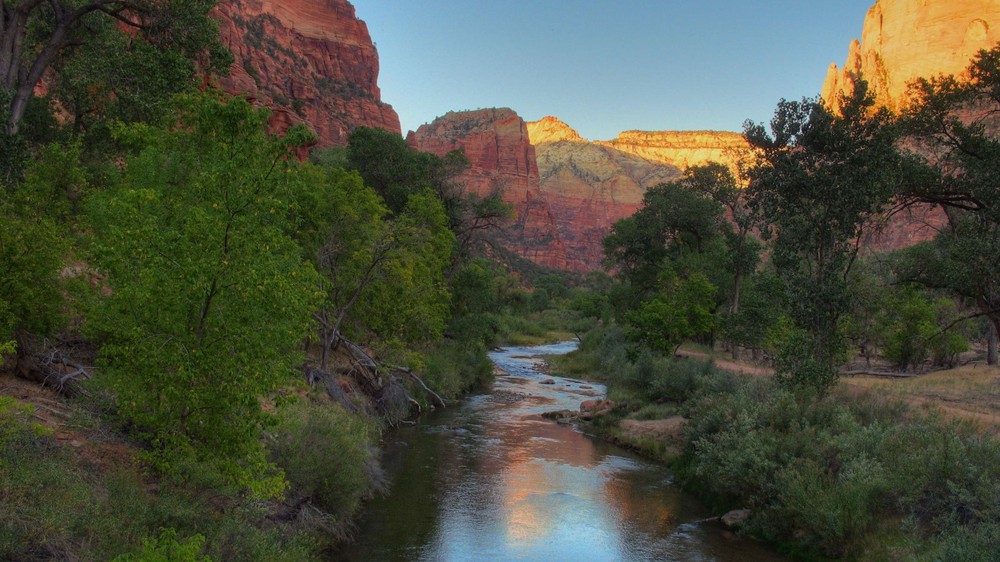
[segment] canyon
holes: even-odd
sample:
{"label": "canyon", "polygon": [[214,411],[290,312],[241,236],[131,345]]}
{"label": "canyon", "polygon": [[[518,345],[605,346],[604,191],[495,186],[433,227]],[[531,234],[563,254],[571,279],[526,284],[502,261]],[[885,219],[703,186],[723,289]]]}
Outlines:
{"label": "canyon", "polygon": [[[460,177],[469,192],[482,196],[496,192],[514,208],[515,217],[500,241],[511,252],[543,266],[582,272],[600,269],[603,256],[601,241],[614,222],[636,212],[648,187],[676,179],[689,167],[714,160],[732,167],[748,147],[739,133],[712,131],[624,131],[612,140],[590,141],[553,115],[527,123],[511,108],[450,112],[406,135],[411,148],[440,155],[460,148],[470,160],[470,168]],[[229,75],[218,80],[227,92],[248,96],[254,103],[271,108],[271,128],[279,130],[304,122],[316,132],[319,146],[343,146],[351,129],[357,126],[377,127],[401,134],[399,119],[392,107],[382,101],[378,83],[379,56],[366,27],[347,0],[224,0],[215,8],[224,43],[236,56]],[[839,97],[853,92],[859,77],[868,80],[879,105],[897,111],[906,106],[907,83],[919,77],[962,72],[975,53],[1000,41],[1000,4],[993,0],[959,0],[943,1],[878,0],[867,13],[861,38],[851,43],[844,65],[830,64],[821,97],[836,111]],[[931,237],[945,219],[939,211],[922,209],[895,217],[868,242],[879,250],[901,247]]]}
{"label": "canyon", "polygon": [[351,130],[358,126],[376,127],[400,133],[399,117],[391,106],[383,102],[377,82],[379,67],[378,55],[365,23],[356,17],[354,7],[346,0],[220,0],[215,10],[223,45],[229,48],[235,57],[228,76],[219,77],[219,85],[230,94],[247,96],[253,103],[271,109],[270,124],[273,130],[282,131],[295,124],[305,123],[315,132],[319,146],[344,145]]}

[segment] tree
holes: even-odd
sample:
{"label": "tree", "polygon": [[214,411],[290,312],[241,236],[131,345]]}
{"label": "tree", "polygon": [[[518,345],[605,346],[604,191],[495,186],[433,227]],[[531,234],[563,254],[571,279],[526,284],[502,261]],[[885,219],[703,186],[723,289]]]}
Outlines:
{"label": "tree", "polygon": [[322,346],[321,366],[325,368],[329,351],[336,349],[344,336],[359,338],[373,331],[387,340],[395,339],[411,343],[432,339],[440,335],[447,317],[448,293],[443,277],[452,256],[454,236],[448,228],[443,206],[429,190],[414,192],[396,215],[391,215],[376,192],[363,184],[359,174],[338,168],[305,166],[300,170],[306,187],[300,191],[297,212],[301,217],[296,234],[322,278],[323,304],[316,313]]}
{"label": "tree", "polygon": [[[208,14],[215,2],[211,0],[90,0],[85,1],[63,0],[4,0],[0,5],[0,88],[6,95],[2,112],[5,120],[4,130],[7,135],[16,135],[34,90],[46,71],[81,45],[86,45],[97,37],[105,37],[109,29],[105,20],[112,19],[119,25],[137,31],[133,38],[137,41],[145,41],[157,48],[179,52],[189,60],[209,52],[217,69],[223,59],[217,41],[217,29]],[[103,33],[95,33],[95,26],[104,29]]]}
{"label": "tree", "polygon": [[159,126],[134,125],[120,129],[119,136],[137,149],[126,161],[121,183],[88,199],[88,207],[94,228],[94,261],[107,275],[107,293],[88,317],[90,329],[100,343],[101,371],[99,381],[113,393],[118,411],[150,445],[152,458],[158,467],[169,472],[189,457],[208,463],[232,481],[265,496],[281,491],[283,484],[267,460],[258,434],[266,420],[260,401],[289,378],[302,357],[295,351],[309,330],[319,279],[287,232],[291,192],[299,187],[291,150],[309,137],[295,128],[283,140],[264,135],[266,113],[254,110],[243,98],[222,102],[208,94],[178,97],[176,117]]}
{"label": "tree", "polygon": [[799,352],[807,348],[812,365],[801,370],[817,380],[803,380],[795,373],[787,373],[789,380],[807,383],[824,389],[835,380],[835,366],[846,350],[844,338],[838,331],[838,322],[849,306],[848,277],[858,255],[863,232],[870,221],[887,207],[900,183],[902,164],[894,146],[896,134],[891,115],[885,110],[873,111],[873,100],[862,82],[851,98],[843,100],[840,116],[832,113],[820,103],[808,99],[800,102],[780,101],[768,132],[763,125],[746,122],[743,135],[758,153],[758,162],[749,170],[749,203],[762,219],[764,237],[773,239],[772,261],[789,288],[792,320],[804,334],[796,343]]}
{"label": "tree", "polygon": [[733,227],[723,229],[723,233],[727,238],[730,257],[729,267],[733,277],[733,286],[729,314],[736,314],[740,311],[741,290],[744,280],[755,271],[760,259],[761,244],[751,233],[758,217],[749,209],[744,193],[730,169],[718,163],[712,162],[705,165],[689,168],[685,173],[684,183],[692,189],[724,206]]}
{"label": "tree", "polygon": [[454,256],[457,260],[452,272],[458,267],[459,262],[469,258],[478,237],[486,232],[498,230],[512,215],[512,206],[502,201],[500,188],[482,197],[467,192],[457,177],[470,165],[462,150],[454,150],[441,157],[411,149],[399,135],[380,129],[365,127],[356,127],[348,138],[347,160],[349,167],[360,174],[365,184],[377,192],[392,213],[400,213],[411,195],[429,189],[443,204],[449,229],[456,235],[458,246]]}
{"label": "tree", "polygon": [[684,340],[711,330],[714,324],[714,294],[716,290],[703,274],[695,273],[684,279],[667,270],[661,281],[661,291],[651,299],[645,301],[636,309],[626,314],[626,337],[631,341],[663,354],[673,354]]}
{"label": "tree", "polygon": [[988,358],[989,364],[997,364],[996,334],[1000,328],[1000,266],[995,258],[1000,250],[1000,140],[997,112],[1000,105],[1000,47],[979,53],[968,68],[969,79],[964,81],[951,76],[919,81],[912,86],[914,102],[904,114],[903,122],[906,134],[906,154],[918,164],[902,195],[901,206],[919,203],[940,205],[947,213],[948,225],[932,242],[913,249],[899,262],[898,272],[902,277],[933,288],[947,288],[975,303],[980,315],[989,318],[992,328]]}
{"label": "tree", "polygon": [[675,259],[686,253],[702,253],[709,249],[714,239],[718,238],[723,221],[721,205],[693,191],[684,180],[652,187],[644,194],[642,207],[632,216],[618,221],[613,225],[610,233],[603,241],[606,265],[616,269],[616,276],[627,281],[640,299],[656,292],[660,275],[666,259]]}

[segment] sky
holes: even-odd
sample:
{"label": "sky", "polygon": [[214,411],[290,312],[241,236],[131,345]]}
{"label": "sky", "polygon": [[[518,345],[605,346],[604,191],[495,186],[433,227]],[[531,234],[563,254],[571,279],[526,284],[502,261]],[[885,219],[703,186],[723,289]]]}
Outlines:
{"label": "sky", "polygon": [[352,0],[359,18],[366,22],[379,54],[381,98],[399,113],[403,134],[448,112],[493,107],[510,107],[528,122],[554,114],[590,140],[610,140],[623,130],[704,130],[741,131],[743,121],[768,122],[779,100],[818,96],[830,63],[843,65],[852,39],[860,38],[865,15],[875,0],[561,0]]}

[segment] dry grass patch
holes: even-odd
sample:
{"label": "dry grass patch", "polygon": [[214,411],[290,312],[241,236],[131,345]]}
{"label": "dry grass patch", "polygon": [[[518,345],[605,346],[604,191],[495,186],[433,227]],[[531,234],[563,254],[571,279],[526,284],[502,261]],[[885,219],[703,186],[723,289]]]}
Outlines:
{"label": "dry grass patch", "polygon": [[995,433],[1000,433],[1000,368],[977,364],[907,378],[889,379],[881,377],[859,376],[842,379],[842,384],[851,387],[860,387],[876,392],[883,392],[900,398],[917,407],[939,407],[950,417],[966,419],[988,427]]}

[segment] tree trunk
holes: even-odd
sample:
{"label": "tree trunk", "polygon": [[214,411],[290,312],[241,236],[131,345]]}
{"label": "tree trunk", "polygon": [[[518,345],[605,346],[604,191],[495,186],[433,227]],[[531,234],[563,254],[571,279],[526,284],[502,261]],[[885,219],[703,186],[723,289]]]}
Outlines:
{"label": "tree trunk", "polygon": [[990,329],[988,338],[987,357],[987,365],[998,365],[998,322],[1000,322],[1000,318],[995,318],[990,315]]}

